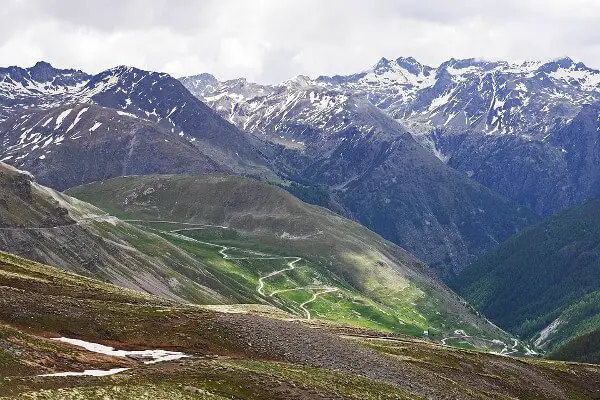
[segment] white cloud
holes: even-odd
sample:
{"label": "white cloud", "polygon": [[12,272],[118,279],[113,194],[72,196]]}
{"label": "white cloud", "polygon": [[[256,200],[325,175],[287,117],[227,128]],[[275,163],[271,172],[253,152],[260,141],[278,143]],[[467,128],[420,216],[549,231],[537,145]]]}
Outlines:
{"label": "white cloud", "polygon": [[299,74],[314,76],[322,74],[351,73],[367,68],[381,57],[413,56],[423,62],[435,65],[449,58],[546,59],[567,55],[593,66],[600,66],[600,31],[596,27],[600,17],[600,0],[465,0],[461,1],[429,0],[328,0],[203,0],[106,0],[94,3],[78,0],[5,0],[0,11],[0,65],[31,65],[42,58],[60,67],[76,67],[93,73],[120,64],[168,72],[176,76],[209,71],[221,79],[242,76],[262,82],[277,82]]}

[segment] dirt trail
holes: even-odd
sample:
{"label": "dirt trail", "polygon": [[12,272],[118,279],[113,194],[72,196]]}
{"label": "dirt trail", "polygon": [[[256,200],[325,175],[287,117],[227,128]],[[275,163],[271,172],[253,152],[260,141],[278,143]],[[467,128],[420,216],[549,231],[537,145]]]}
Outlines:
{"label": "dirt trail", "polygon": [[340,289],[333,287],[328,287],[321,291],[313,294],[312,298],[304,303],[300,304],[300,308],[304,310],[306,314],[306,318],[307,320],[311,320],[311,316],[310,312],[305,306],[310,303],[315,301],[319,295],[323,295],[324,294],[334,292],[336,292]]}
{"label": "dirt trail", "polygon": [[[267,296],[264,292],[264,280],[281,273],[287,271],[293,270],[294,268],[294,264],[302,259],[298,257],[294,259],[294,260],[287,263],[287,268],[282,269],[277,271],[274,271],[260,278],[259,279],[259,284],[257,288],[258,293],[264,296]],[[270,294],[270,297],[272,297],[274,292]]]}

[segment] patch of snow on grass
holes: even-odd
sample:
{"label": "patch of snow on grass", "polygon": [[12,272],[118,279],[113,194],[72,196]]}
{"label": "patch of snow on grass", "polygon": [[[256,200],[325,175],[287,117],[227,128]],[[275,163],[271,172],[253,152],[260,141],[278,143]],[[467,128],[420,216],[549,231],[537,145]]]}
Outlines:
{"label": "patch of snow on grass", "polygon": [[108,370],[86,370],[82,372],[62,372],[49,374],[39,375],[43,377],[52,376],[60,377],[73,376],[106,376],[113,375],[127,370],[130,368],[115,368]]}
{"label": "patch of snow on grass", "polygon": [[62,337],[51,339],[53,340],[71,344],[85,349],[92,352],[117,357],[128,357],[140,359],[145,359],[144,364],[154,364],[159,362],[170,361],[190,357],[190,356],[180,352],[169,351],[157,349],[158,350],[137,350],[133,351],[121,350],[116,350],[112,347],[106,346],[100,344],[88,342],[82,340]]}

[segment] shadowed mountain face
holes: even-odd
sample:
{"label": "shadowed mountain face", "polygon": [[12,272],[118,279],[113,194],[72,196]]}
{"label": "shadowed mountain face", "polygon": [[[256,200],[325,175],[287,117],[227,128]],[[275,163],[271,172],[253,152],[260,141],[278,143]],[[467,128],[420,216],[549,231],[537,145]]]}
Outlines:
{"label": "shadowed mountain face", "polygon": [[[531,221],[534,217],[525,207],[521,208],[449,167],[415,141],[405,128],[361,96],[341,91],[299,77],[280,86],[260,88],[243,80],[226,82],[217,86],[206,83],[204,99],[225,117],[251,133],[263,143],[263,151],[282,175],[308,187],[326,188],[330,198],[323,203],[333,209],[340,209],[369,228],[410,251],[431,265],[444,278],[450,277],[480,254],[506,238]],[[198,95],[203,83],[210,81],[188,78],[182,81]],[[234,108],[231,114],[225,109],[230,106]]]}
{"label": "shadowed mountain face", "polygon": [[514,135],[506,136],[484,135],[471,132],[466,134],[451,134],[441,131],[433,133],[432,137],[439,151],[446,155],[450,166],[466,173],[478,181],[503,195],[529,207],[542,215],[549,215],[558,210],[566,208],[600,194],[600,164],[598,132],[600,103],[596,102],[582,107],[572,119],[565,120],[549,129],[542,140]]}

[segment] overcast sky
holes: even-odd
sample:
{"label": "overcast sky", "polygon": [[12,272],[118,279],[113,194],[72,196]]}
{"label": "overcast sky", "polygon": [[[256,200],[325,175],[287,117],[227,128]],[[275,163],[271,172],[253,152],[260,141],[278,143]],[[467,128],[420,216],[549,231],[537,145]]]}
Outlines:
{"label": "overcast sky", "polygon": [[528,59],[547,60],[567,55],[592,67],[600,68],[600,0],[263,0],[2,0],[0,11],[0,65],[30,66],[40,59],[59,67],[73,67],[94,73],[113,66],[123,64],[170,73],[176,77],[208,71],[221,79],[243,76],[262,83],[274,83],[302,74],[312,76],[358,72],[371,66],[381,57],[413,56],[420,61],[434,66],[451,57],[520,60]]}

